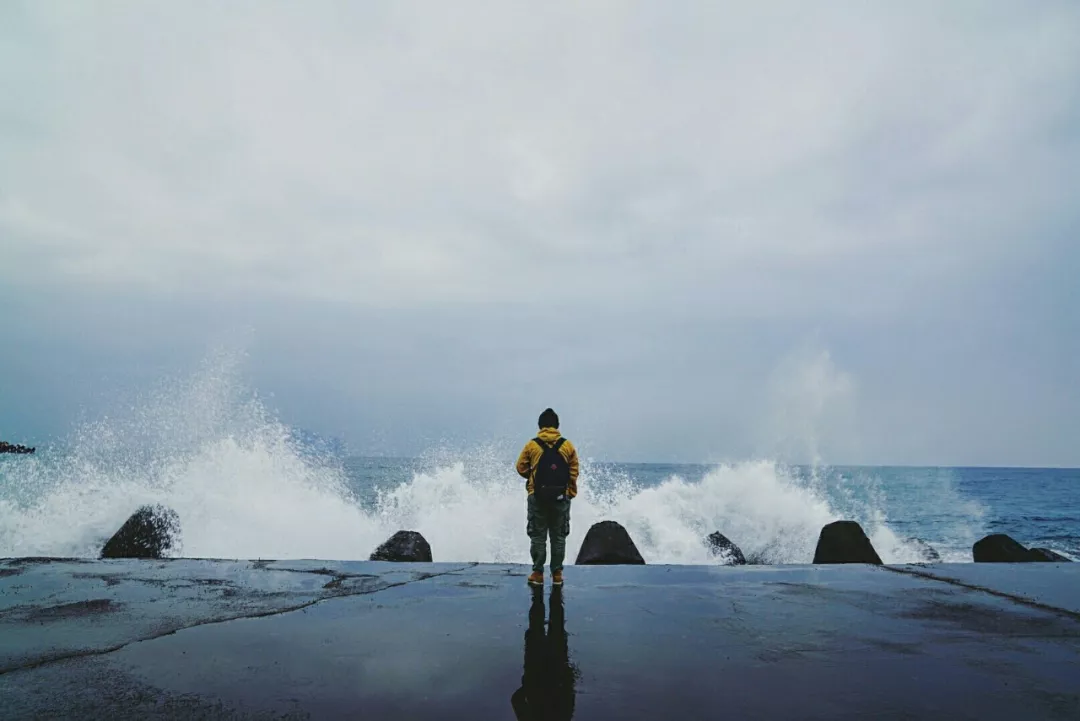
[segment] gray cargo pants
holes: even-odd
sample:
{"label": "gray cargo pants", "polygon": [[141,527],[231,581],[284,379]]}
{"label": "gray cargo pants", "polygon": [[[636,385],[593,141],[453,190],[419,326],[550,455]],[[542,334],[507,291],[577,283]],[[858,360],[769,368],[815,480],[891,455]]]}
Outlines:
{"label": "gray cargo pants", "polygon": [[544,501],[539,500],[533,495],[528,495],[527,533],[531,540],[531,554],[534,571],[542,573],[546,558],[547,539],[550,533],[551,547],[551,572],[562,571],[565,556],[566,540],[570,530],[570,509],[571,501],[567,498],[562,500]]}

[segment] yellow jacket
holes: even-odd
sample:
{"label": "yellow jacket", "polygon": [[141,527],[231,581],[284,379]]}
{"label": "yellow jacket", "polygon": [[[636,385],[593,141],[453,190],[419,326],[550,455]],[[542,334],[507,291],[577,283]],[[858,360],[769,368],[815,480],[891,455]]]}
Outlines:
{"label": "yellow jacket", "polygon": [[[524,447],[515,466],[518,474],[527,479],[527,492],[531,496],[534,492],[533,481],[535,470],[543,451],[537,442],[533,438]],[[577,480],[579,472],[579,463],[576,450],[569,440],[565,440],[559,451],[568,464],[570,481],[567,494],[570,499],[576,497],[577,491]],[[561,437],[560,431],[553,428],[542,428],[537,436],[550,447]]]}

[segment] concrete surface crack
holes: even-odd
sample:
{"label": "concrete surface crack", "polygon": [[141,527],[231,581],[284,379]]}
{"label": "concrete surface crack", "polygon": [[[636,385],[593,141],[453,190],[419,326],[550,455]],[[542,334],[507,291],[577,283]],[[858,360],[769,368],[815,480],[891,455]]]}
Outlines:
{"label": "concrete surface crack", "polygon": [[951,578],[936,575],[925,571],[887,566],[880,566],[885,570],[904,575],[935,581],[962,588],[991,595],[1000,598],[1005,599],[1017,604],[1063,616],[1080,621],[1080,613],[1043,603],[1027,598]]}
{"label": "concrete surface crack", "polygon": [[365,588],[349,591],[336,592],[302,603],[287,607],[207,619],[120,643],[109,647],[60,653],[25,663],[8,666],[0,666],[0,676],[24,670],[30,670],[69,660],[110,654],[134,644],[155,640],[172,635],[182,631],[203,626],[222,624],[240,620],[270,617],[300,611],[324,602],[350,597],[376,594],[382,591],[461,572],[476,567],[478,563],[472,563],[437,573],[419,573],[414,578],[373,588]]}

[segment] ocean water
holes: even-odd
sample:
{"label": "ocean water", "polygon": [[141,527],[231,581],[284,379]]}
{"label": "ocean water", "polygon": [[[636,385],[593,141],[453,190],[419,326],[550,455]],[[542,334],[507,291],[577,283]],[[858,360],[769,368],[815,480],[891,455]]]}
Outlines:
{"label": "ocean water", "polygon": [[[190,378],[164,383],[119,413],[80,426],[71,437],[39,449],[35,456],[0,456],[0,557],[29,556],[95,557],[103,543],[141,503],[163,503],[178,512],[183,530],[178,556],[213,558],[273,558],[366,559],[375,547],[398,529],[419,530],[430,541],[436,561],[528,562],[524,485],[511,466],[534,429],[525,424],[521,438],[467,448],[435,448],[417,459],[359,458],[293,429],[272,414],[229,368],[212,362]],[[754,459],[723,466],[583,462],[568,545],[571,562],[590,524],[612,518],[627,527],[648,564],[715,564],[701,538],[718,529],[761,564],[810,563],[820,527],[836,519],[859,520],[886,563],[928,561],[924,544],[930,544],[945,562],[971,562],[971,545],[986,533],[1006,532],[1029,546],[1044,546],[1080,559],[1080,470],[795,466],[768,459]],[[566,429],[586,457],[589,443]]]}

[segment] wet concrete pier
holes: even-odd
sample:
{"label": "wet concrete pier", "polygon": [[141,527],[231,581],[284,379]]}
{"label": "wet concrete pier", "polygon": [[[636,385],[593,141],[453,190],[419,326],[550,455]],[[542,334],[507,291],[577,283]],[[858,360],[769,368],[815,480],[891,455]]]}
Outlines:
{"label": "wet concrete pier", "polygon": [[917,567],[823,566],[759,567],[570,567],[562,594],[530,592],[522,566],[358,562],[96,561],[0,560],[0,718],[185,718],[636,719],[1080,719],[1080,564],[976,564]]}

